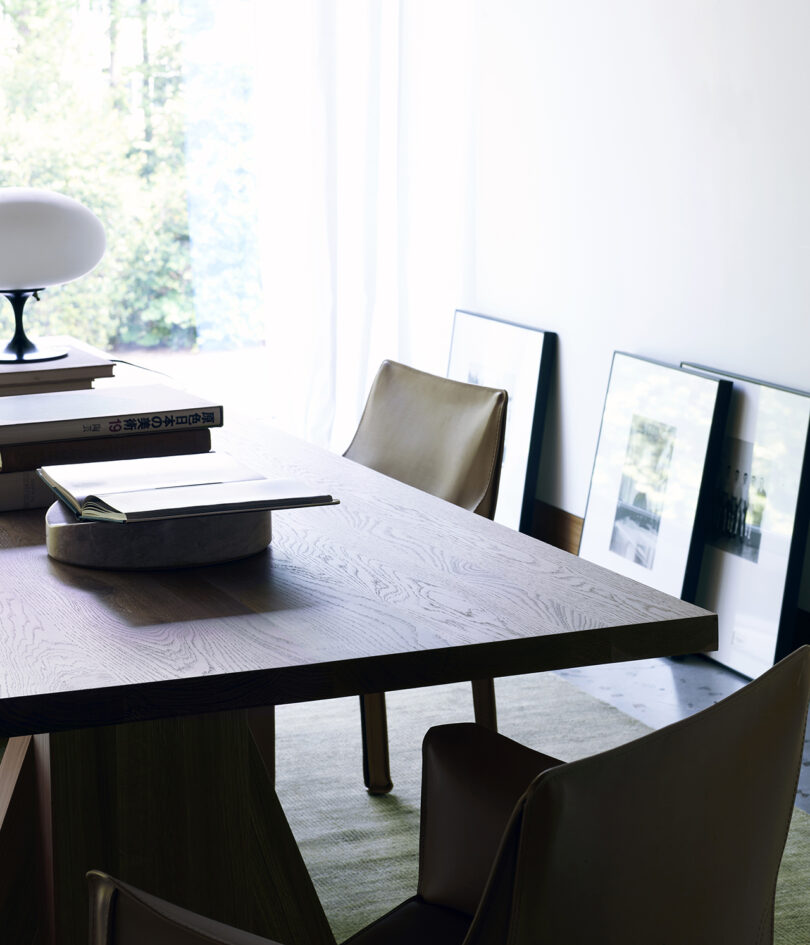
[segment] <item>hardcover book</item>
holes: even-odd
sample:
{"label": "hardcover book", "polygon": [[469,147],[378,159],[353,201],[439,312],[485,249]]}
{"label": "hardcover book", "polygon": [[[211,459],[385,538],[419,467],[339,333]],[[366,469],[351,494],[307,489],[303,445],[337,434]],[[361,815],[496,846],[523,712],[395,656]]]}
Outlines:
{"label": "hardcover book", "polygon": [[207,452],[211,449],[211,434],[209,428],[201,427],[136,434],[129,436],[109,436],[13,444],[0,446],[0,485],[6,475],[20,471],[35,470],[41,466],[104,461]]}
{"label": "hardcover book", "polygon": [[84,390],[93,388],[93,378],[83,379],[69,379],[51,383],[41,383],[5,385],[0,386],[0,396],[11,396],[74,390]]}
{"label": "hardcover book", "polygon": [[33,469],[24,471],[12,472],[0,475],[0,512],[15,511],[27,509],[46,508],[53,503],[53,493]]}
{"label": "hardcover book", "polygon": [[115,436],[222,426],[222,407],[196,395],[164,385],[137,386],[19,395],[0,398],[0,445],[84,438]]}
{"label": "hardcover book", "polygon": [[51,344],[67,348],[67,356],[58,360],[43,362],[6,363],[0,366],[0,396],[25,395],[41,392],[86,389],[91,389],[96,378],[113,377],[114,363],[102,353],[67,338],[42,338],[41,343],[45,348]]}
{"label": "hardcover book", "polygon": [[212,452],[198,455],[124,460],[77,465],[73,464],[44,467],[38,471],[43,480],[80,520],[124,523],[257,510],[273,510],[337,504],[331,495],[315,493],[303,483],[291,480],[270,480],[224,453]]}

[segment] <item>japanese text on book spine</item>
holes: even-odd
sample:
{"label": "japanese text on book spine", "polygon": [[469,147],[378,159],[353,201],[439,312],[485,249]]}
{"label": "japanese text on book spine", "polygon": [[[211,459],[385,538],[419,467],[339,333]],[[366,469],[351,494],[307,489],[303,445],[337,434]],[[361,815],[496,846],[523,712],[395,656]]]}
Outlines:
{"label": "japanese text on book spine", "polygon": [[167,429],[178,427],[211,426],[215,421],[214,413],[209,411],[195,411],[189,412],[154,415],[150,417],[134,416],[111,419],[103,422],[95,422],[82,424],[82,431],[86,433],[96,432],[101,433],[112,433],[145,431],[153,429]]}

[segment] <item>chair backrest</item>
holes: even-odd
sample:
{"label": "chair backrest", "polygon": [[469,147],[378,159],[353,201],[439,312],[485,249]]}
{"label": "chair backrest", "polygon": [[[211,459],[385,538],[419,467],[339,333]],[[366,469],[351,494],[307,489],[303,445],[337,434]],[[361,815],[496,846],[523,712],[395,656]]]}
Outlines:
{"label": "chair backrest", "polygon": [[100,871],[92,870],[86,874],[89,888],[90,916],[89,945],[277,945],[270,940],[198,915],[128,885]]}
{"label": "chair backrest", "polygon": [[373,383],[355,435],[344,456],[398,480],[490,518],[494,515],[503,449],[507,401],[506,391],[445,379],[386,359],[382,364]]}
{"label": "chair backrest", "polygon": [[773,940],[773,911],[776,880],[793,809],[810,694],[810,647],[804,646],[732,696],[698,714],[621,747],[544,772],[534,780],[515,811],[466,942],[470,945],[500,941],[515,945],[594,945],[650,945],[719,945],[769,945]]}

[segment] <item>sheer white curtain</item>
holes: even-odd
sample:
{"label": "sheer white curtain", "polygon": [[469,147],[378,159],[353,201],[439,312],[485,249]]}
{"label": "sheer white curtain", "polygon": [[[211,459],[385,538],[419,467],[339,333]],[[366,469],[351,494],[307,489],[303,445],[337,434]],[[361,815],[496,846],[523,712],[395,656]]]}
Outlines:
{"label": "sheer white curtain", "polygon": [[473,195],[475,186],[474,131],[475,4],[458,0],[300,0],[257,0],[255,87],[258,216],[261,273],[267,324],[269,386],[276,414],[289,429],[313,441],[341,450],[349,441],[374,372],[384,357],[394,358],[440,374],[446,370],[454,311],[472,292]]}

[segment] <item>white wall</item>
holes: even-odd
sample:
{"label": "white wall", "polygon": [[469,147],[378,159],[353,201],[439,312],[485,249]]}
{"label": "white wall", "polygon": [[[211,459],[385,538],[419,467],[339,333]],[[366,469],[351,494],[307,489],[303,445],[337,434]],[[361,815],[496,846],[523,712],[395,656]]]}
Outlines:
{"label": "white wall", "polygon": [[801,389],[810,389],[810,5],[801,0],[479,0],[475,210],[472,275],[460,307],[522,321],[559,333],[558,385],[552,398],[538,497],[580,516],[584,513],[612,352],[617,349],[676,363],[686,359]]}

